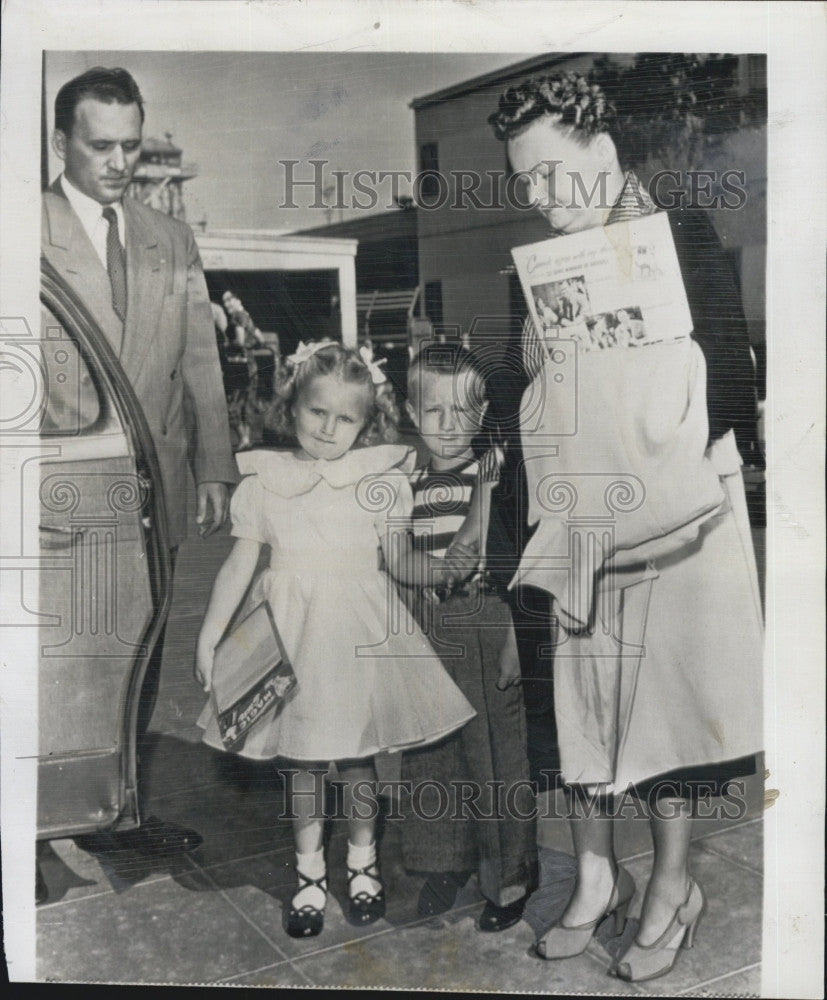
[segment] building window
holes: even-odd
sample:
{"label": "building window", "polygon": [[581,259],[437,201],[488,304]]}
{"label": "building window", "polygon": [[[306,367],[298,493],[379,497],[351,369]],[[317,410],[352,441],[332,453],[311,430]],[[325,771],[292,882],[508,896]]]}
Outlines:
{"label": "building window", "polygon": [[424,175],[421,181],[421,195],[429,198],[439,196],[440,192],[439,178],[435,175],[439,172],[438,143],[425,143],[420,146],[420,172]]}
{"label": "building window", "polygon": [[441,326],[443,322],[442,282],[438,280],[425,283],[425,312],[427,317],[435,327]]}
{"label": "building window", "polygon": [[748,90],[752,91],[757,90],[766,90],[767,84],[766,61],[766,56],[762,55],[747,55],[747,78]]}

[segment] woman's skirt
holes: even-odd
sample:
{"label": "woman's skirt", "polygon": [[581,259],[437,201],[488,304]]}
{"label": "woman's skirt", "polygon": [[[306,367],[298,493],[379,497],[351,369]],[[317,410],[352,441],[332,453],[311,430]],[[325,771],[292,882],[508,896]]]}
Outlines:
{"label": "woman's skirt", "polygon": [[703,525],[696,542],[653,564],[605,575],[599,583],[593,627],[578,633],[560,631],[554,661],[554,698],[563,777],[568,784],[610,784],[614,791],[652,789],[652,779],[672,778],[681,783],[678,794],[695,778],[723,782],[755,767],[749,758],[762,749],[763,630],[760,598],[741,471],[720,477],[729,502],[721,513]]}

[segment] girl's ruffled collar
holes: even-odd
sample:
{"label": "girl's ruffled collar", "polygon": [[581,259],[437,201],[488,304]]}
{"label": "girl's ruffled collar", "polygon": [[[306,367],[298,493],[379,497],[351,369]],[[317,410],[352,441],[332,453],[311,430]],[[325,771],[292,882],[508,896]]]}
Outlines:
{"label": "girl's ruffled collar", "polygon": [[410,474],[416,463],[416,450],[405,445],[385,444],[371,447],[353,449],[340,458],[332,461],[322,460],[308,461],[300,460],[294,453],[285,451],[254,450],[239,453],[236,457],[238,468],[242,475],[256,475],[264,488],[283,497],[291,497],[307,493],[323,480],[336,489],[354,485],[367,476],[394,471]]}

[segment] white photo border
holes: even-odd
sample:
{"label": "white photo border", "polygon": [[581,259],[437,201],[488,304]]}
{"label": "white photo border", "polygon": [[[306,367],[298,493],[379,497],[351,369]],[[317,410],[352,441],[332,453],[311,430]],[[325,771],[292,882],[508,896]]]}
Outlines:
{"label": "white photo border", "polygon": [[[3,11],[0,206],[0,323],[21,316],[36,324],[39,315],[40,147],[41,62],[43,50],[357,51],[460,51],[538,54],[547,51],[678,51],[767,53],[769,106],[767,325],[768,367],[767,649],[765,678],[767,787],[780,793],[766,813],[762,995],[772,997],[822,996],[824,753],[824,394],[825,98],[825,50],[822,4],[709,2],[685,3],[478,0],[473,4],[441,0],[304,0],[245,2],[237,0],[47,0],[6,0]],[[34,795],[37,693],[30,680],[36,640],[33,630],[3,628],[0,712],[2,763],[1,798],[5,951],[11,981],[34,981]]]}

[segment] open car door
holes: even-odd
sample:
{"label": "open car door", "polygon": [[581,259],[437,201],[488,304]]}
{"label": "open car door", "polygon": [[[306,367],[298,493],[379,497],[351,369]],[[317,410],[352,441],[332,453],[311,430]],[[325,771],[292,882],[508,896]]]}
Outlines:
{"label": "open car door", "polygon": [[83,303],[46,261],[41,262],[42,349],[47,389],[40,431],[42,449],[38,472],[39,534],[39,736],[37,826],[39,839],[70,836],[106,829],[129,829],[139,824],[136,788],[136,733],[138,700],[149,657],[168,612],[171,593],[171,572],[164,501],[156,455],[141,408],[106,338]]}

